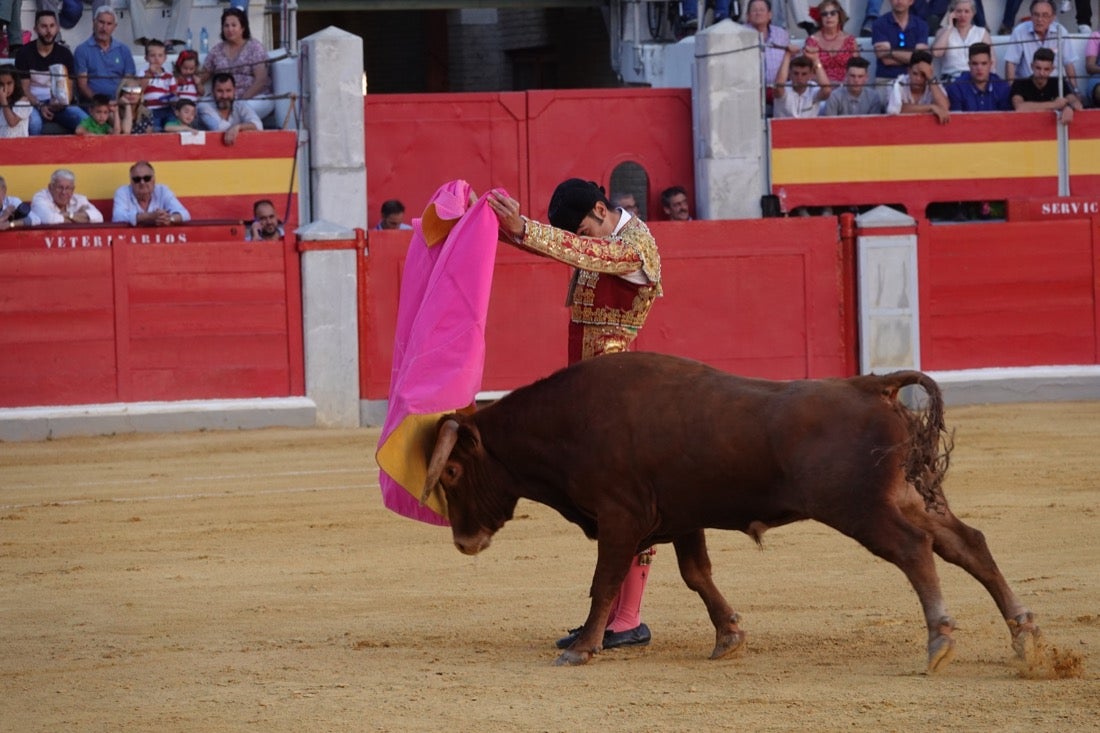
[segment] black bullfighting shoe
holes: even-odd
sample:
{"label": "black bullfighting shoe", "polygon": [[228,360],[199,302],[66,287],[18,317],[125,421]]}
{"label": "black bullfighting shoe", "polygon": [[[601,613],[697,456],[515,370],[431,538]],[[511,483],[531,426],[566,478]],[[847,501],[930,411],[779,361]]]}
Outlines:
{"label": "black bullfighting shoe", "polygon": [[[648,645],[651,640],[651,633],[649,628],[645,623],[641,623],[638,627],[621,632],[605,631],[602,645],[604,649],[608,649],[626,646],[641,646]],[[555,644],[557,648],[562,649],[569,648],[579,635],[582,628],[578,627],[570,630],[568,635],[557,640]]]}

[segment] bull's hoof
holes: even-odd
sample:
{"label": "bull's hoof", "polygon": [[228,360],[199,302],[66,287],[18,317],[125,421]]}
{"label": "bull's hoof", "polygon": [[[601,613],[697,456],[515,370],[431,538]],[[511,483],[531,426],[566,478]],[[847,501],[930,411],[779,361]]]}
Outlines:
{"label": "bull's hoof", "polygon": [[718,636],[716,640],[716,644],[709,658],[713,660],[727,656],[739,650],[744,646],[746,638],[746,633],[740,630],[736,630]]}
{"label": "bull's hoof", "polygon": [[1035,658],[1036,653],[1042,634],[1034,619],[1032,612],[1027,612],[1007,621],[1012,637],[1012,646],[1018,658],[1025,661],[1029,661]]}
{"label": "bull's hoof", "polygon": [[950,635],[939,635],[928,644],[928,662],[927,673],[932,674],[943,671],[953,658],[955,651],[955,641]]}
{"label": "bull's hoof", "polygon": [[554,666],[579,666],[587,663],[593,656],[591,652],[578,651],[570,649],[566,649],[554,662]]}

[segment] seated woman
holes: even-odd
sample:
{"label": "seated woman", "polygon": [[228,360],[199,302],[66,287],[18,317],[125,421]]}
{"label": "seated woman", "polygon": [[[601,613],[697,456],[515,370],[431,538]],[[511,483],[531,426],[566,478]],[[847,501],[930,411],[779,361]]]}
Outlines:
{"label": "seated woman", "polygon": [[823,0],[817,7],[821,27],[807,39],[804,46],[807,51],[817,50],[819,60],[829,80],[835,85],[842,84],[845,78],[848,59],[860,55],[855,36],[846,33],[843,29],[848,20],[848,16],[838,0]]}
{"label": "seated woman", "polygon": [[29,133],[29,120],[32,110],[30,102],[23,98],[22,87],[17,77],[18,73],[13,66],[1,66],[0,71],[0,138],[8,138],[27,137]]}
{"label": "seated woman", "polygon": [[[934,38],[931,49],[934,56],[941,59],[941,78],[945,81],[954,81],[960,74],[969,70],[969,49],[972,44],[980,42],[988,44],[992,43],[988,29],[974,23],[977,9],[976,0],[952,0],[942,26]],[[992,61],[995,68],[995,57]]]}
{"label": "seated woman", "polygon": [[206,88],[216,73],[227,72],[233,74],[237,93],[237,99],[246,102],[261,120],[274,111],[274,101],[271,97],[272,86],[268,65],[267,52],[260,41],[252,38],[247,14],[239,8],[229,7],[224,10],[221,17],[221,41],[212,48],[204,61],[200,78],[201,85]]}
{"label": "seated woman", "polygon": [[156,132],[152,113],[144,104],[142,87],[139,79],[132,76],[127,76],[122,79],[119,87],[117,97],[117,110],[119,122],[119,134],[142,134]]}

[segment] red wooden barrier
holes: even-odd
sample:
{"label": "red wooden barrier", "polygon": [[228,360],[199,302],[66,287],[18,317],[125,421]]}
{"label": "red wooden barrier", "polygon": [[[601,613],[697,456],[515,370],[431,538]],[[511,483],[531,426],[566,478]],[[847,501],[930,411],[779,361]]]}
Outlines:
{"label": "red wooden barrier", "polygon": [[546,207],[555,186],[566,177],[581,176],[609,186],[611,173],[620,162],[633,161],[644,167],[650,181],[648,212],[660,212],[659,190],[678,183],[691,190],[694,184],[690,89],[634,89],[574,90],[460,94],[367,95],[365,103],[368,221],[372,227],[378,222],[381,202],[397,197],[409,208],[405,218],[410,221],[443,181],[465,179],[480,193],[492,187],[505,187],[534,217],[545,219]]}
{"label": "red wooden barrier", "polygon": [[918,238],[921,303],[921,349],[924,369],[935,370],[1043,365],[1088,365],[1100,363],[1100,218],[959,226],[921,226]]}
{"label": "red wooden barrier", "polygon": [[244,243],[240,225],[199,225],[149,229],[103,225],[96,227],[12,230],[0,237],[0,395],[0,407],[187,399],[290,396],[304,394],[298,258],[293,241]]}
{"label": "red wooden barrier", "polygon": [[[692,357],[741,374],[775,378],[841,376],[855,371],[854,314],[844,311],[844,288],[853,275],[851,255],[839,242],[836,218],[801,218],[729,222],[659,222],[651,225],[661,249],[666,296],[657,301],[636,347]],[[487,359],[482,388],[487,391],[513,389],[566,365],[568,312],[563,303],[571,269],[501,244],[498,249],[487,329]],[[371,231],[362,279],[361,342],[361,394],[364,399],[384,399],[388,392],[400,274],[411,233]]]}

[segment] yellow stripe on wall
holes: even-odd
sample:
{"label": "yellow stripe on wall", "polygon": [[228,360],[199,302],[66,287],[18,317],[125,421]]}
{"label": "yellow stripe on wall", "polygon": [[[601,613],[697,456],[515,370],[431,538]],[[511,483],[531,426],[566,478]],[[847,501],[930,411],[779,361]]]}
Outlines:
{"label": "yellow stripe on wall", "polygon": [[1100,139],[1072,140],[1072,124],[1071,126],[1069,146],[1070,156],[1070,175],[1100,175]]}
{"label": "yellow stripe on wall", "polygon": [[[772,149],[772,185],[823,184],[846,182],[897,182],[901,181],[1047,177],[1058,176],[1057,141],[1016,141],[988,143],[967,143],[845,147]],[[1100,144],[1095,141],[1081,141],[1087,144]]]}
{"label": "yellow stripe on wall", "polygon": [[[167,186],[179,197],[250,195],[297,190],[296,176],[292,179],[293,160],[289,158],[255,158],[251,159],[227,159],[204,161],[151,161],[156,173],[157,182]],[[67,168],[75,174],[77,192],[91,199],[112,199],[116,190],[123,185],[128,185],[130,163],[45,164],[6,166],[3,170],[9,193],[27,201],[38,191],[46,187],[53,172],[59,168]]]}

